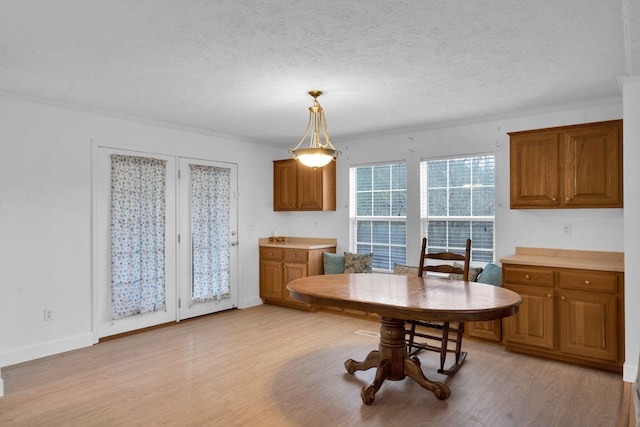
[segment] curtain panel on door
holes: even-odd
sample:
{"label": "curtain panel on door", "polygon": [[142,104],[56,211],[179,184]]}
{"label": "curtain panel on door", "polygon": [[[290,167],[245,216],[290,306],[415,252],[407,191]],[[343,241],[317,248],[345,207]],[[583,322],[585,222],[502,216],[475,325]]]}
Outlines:
{"label": "curtain panel on door", "polygon": [[116,320],[165,309],[165,257],[166,161],[152,158],[117,155],[111,155],[111,245],[112,319]]}
{"label": "curtain panel on door", "polygon": [[192,301],[197,302],[203,302],[230,298],[231,294],[230,283],[230,220],[231,186],[231,170],[227,168],[191,164],[191,216],[192,238]]}

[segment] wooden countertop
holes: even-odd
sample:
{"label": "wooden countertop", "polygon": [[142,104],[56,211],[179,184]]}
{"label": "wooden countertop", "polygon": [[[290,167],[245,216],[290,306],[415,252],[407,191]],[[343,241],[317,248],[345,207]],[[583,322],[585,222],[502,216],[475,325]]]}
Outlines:
{"label": "wooden countertop", "polygon": [[619,272],[624,272],[624,252],[609,252],[536,248],[516,247],[516,254],[499,259],[502,264],[514,264],[551,267],[596,270]]}
{"label": "wooden countertop", "polygon": [[286,237],[284,243],[269,243],[269,237],[265,238],[259,238],[259,246],[262,247],[287,248],[292,249],[309,249],[307,250],[315,249],[332,248],[337,246],[337,239],[329,238],[318,238],[296,237]]}

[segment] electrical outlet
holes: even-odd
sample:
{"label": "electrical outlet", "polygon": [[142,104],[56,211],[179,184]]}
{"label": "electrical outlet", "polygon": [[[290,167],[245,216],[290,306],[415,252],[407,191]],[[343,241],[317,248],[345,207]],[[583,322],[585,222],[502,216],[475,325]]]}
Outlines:
{"label": "electrical outlet", "polygon": [[50,309],[44,309],[44,321],[52,321],[53,319],[53,311]]}
{"label": "electrical outlet", "polygon": [[572,236],[571,235],[571,226],[570,224],[567,224],[563,225],[563,236],[568,237]]}

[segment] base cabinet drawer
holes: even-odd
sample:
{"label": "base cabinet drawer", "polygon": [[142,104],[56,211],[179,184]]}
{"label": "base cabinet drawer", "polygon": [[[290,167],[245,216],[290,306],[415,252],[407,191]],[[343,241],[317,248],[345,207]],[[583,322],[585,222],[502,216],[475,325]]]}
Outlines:
{"label": "base cabinet drawer", "polygon": [[558,283],[560,288],[567,289],[575,289],[589,291],[596,291],[612,293],[616,293],[618,285],[618,278],[616,274],[612,273],[587,273],[579,271],[575,272],[569,271],[562,271],[558,273]]}

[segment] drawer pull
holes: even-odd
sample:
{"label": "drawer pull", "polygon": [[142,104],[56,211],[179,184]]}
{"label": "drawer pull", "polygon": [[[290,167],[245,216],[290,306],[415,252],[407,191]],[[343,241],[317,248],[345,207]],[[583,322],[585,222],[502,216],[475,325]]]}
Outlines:
{"label": "drawer pull", "polygon": [[591,284],[590,283],[590,281],[589,280],[585,280],[584,284],[585,283],[587,285]]}
{"label": "drawer pull", "polygon": [[528,279],[530,279],[531,278],[529,274],[525,274],[525,278]]}

